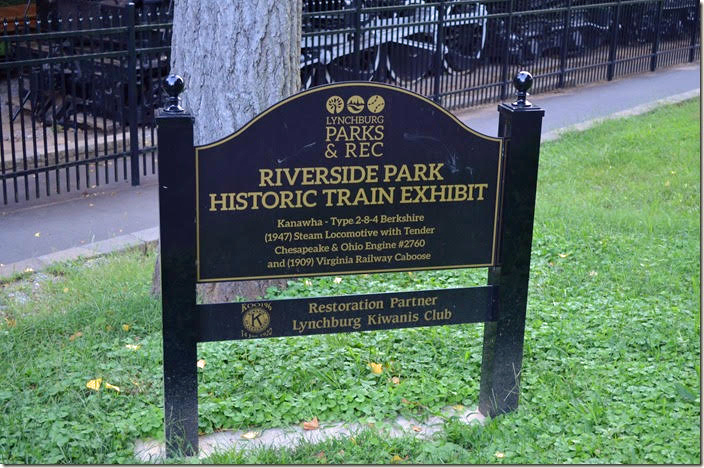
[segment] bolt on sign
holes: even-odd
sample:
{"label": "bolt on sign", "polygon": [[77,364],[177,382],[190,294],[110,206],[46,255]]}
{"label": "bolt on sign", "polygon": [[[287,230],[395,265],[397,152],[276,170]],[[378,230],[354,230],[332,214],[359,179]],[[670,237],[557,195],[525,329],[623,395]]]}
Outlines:
{"label": "bolt on sign", "polygon": [[[542,110],[524,100],[533,78],[524,71],[513,81],[519,91],[516,103],[499,105],[499,138],[475,132],[438,104],[401,88],[378,83],[352,82],[312,88],[275,104],[233,134],[207,145],[193,146],[193,118],[178,105],[184,81],[172,75],[165,82],[170,101],[159,116],[159,167],[164,343],[165,402],[167,450],[197,451],[197,392],[195,347],[198,342],[375,330],[479,322],[486,323],[479,408],[486,416],[512,410],[517,406],[518,373],[521,361]],[[480,287],[218,304],[195,304],[195,283],[460,268],[489,267],[489,284]]]}

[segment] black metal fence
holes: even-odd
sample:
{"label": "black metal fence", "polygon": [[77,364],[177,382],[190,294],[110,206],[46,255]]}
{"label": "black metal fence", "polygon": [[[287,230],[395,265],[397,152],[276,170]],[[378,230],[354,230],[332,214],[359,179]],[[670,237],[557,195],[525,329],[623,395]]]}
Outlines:
{"label": "black metal fence", "polygon": [[[303,88],[344,80],[372,80],[394,83],[427,96],[452,110],[510,98],[510,79],[522,68],[530,69],[535,78],[533,92],[538,93],[699,60],[700,6],[696,0],[628,0],[604,2],[591,0],[304,0],[301,69]],[[161,102],[160,82],[168,72],[170,58],[171,10],[158,8],[162,0],[144,1],[141,6],[105,7],[106,2],[82,0],[81,14],[53,20],[50,15],[2,23],[0,42],[0,180],[3,202],[33,199],[65,191],[91,189],[114,181],[128,181],[137,186],[141,176],[155,173],[156,158],[155,149],[154,110]]]}
{"label": "black metal fence", "polygon": [[302,80],[305,87],[331,82],[356,79],[392,82],[432,98],[446,107],[456,109],[506,99],[510,80],[520,68],[530,69],[535,78],[533,93],[598,81],[680,63],[691,62],[699,58],[699,3],[695,0],[634,0],[605,2],[597,0],[408,0],[304,0]]}
{"label": "black metal fence", "polygon": [[26,200],[73,190],[79,191],[122,180],[130,180],[133,185],[140,184],[140,175],[155,174],[156,142],[153,111],[160,103],[162,78],[168,73],[170,59],[171,19],[167,12],[130,5],[98,16],[86,15],[54,19],[28,18],[3,22],[0,40],[0,117],[0,188],[4,202]]}

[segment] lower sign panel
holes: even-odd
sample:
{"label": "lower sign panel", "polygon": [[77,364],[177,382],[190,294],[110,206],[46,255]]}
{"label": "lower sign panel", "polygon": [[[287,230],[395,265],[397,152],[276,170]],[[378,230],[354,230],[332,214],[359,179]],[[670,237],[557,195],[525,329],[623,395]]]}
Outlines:
{"label": "lower sign panel", "polygon": [[200,317],[199,342],[349,332],[494,321],[494,286],[480,287],[359,295],[235,303],[198,305]]}

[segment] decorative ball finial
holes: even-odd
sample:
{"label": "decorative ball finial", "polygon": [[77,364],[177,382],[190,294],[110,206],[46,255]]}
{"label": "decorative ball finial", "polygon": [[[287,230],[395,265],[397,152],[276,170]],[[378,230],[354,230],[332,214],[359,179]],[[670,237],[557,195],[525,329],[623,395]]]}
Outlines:
{"label": "decorative ball finial", "polygon": [[166,99],[165,108],[165,112],[170,113],[181,113],[185,111],[180,105],[180,94],[183,90],[185,85],[183,78],[175,74],[171,74],[164,79],[163,88],[168,96]]}
{"label": "decorative ball finial", "polygon": [[531,74],[527,71],[521,71],[514,77],[513,83],[518,92],[517,93],[517,98],[516,102],[511,103],[516,107],[531,107],[532,105],[527,99],[527,92],[531,87],[533,83],[533,78]]}

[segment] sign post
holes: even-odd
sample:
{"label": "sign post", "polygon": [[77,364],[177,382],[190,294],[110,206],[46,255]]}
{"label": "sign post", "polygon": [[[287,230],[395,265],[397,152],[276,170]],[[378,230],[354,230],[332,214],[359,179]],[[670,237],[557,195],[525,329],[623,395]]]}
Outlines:
{"label": "sign post", "polygon": [[[184,81],[172,74],[164,84],[170,100],[158,117],[165,412],[167,455],[197,453],[197,409],[196,344],[200,342],[485,322],[485,331],[479,411],[490,416],[516,408],[518,400],[542,111],[524,99],[533,79],[524,71],[513,80],[520,94],[516,103],[500,105],[500,137],[490,137],[474,131],[436,103],[401,88],[370,82],[341,83],[310,89],[275,104],[232,135],[207,145],[193,147],[193,118],[178,105]],[[489,267],[488,285],[434,290],[216,304],[196,304],[195,283],[309,276],[460,268]]]}
{"label": "sign post", "polygon": [[507,138],[501,217],[501,230],[499,234],[499,257],[496,266],[489,268],[489,283],[497,287],[496,321],[485,323],[479,403],[480,413],[491,417],[517,408],[520,384],[531,251],[541,129],[544,110],[534,106],[526,100],[527,90],[532,86],[532,76],[526,72],[521,72],[514,78],[514,85],[519,91],[516,103],[499,105],[499,136]]}

